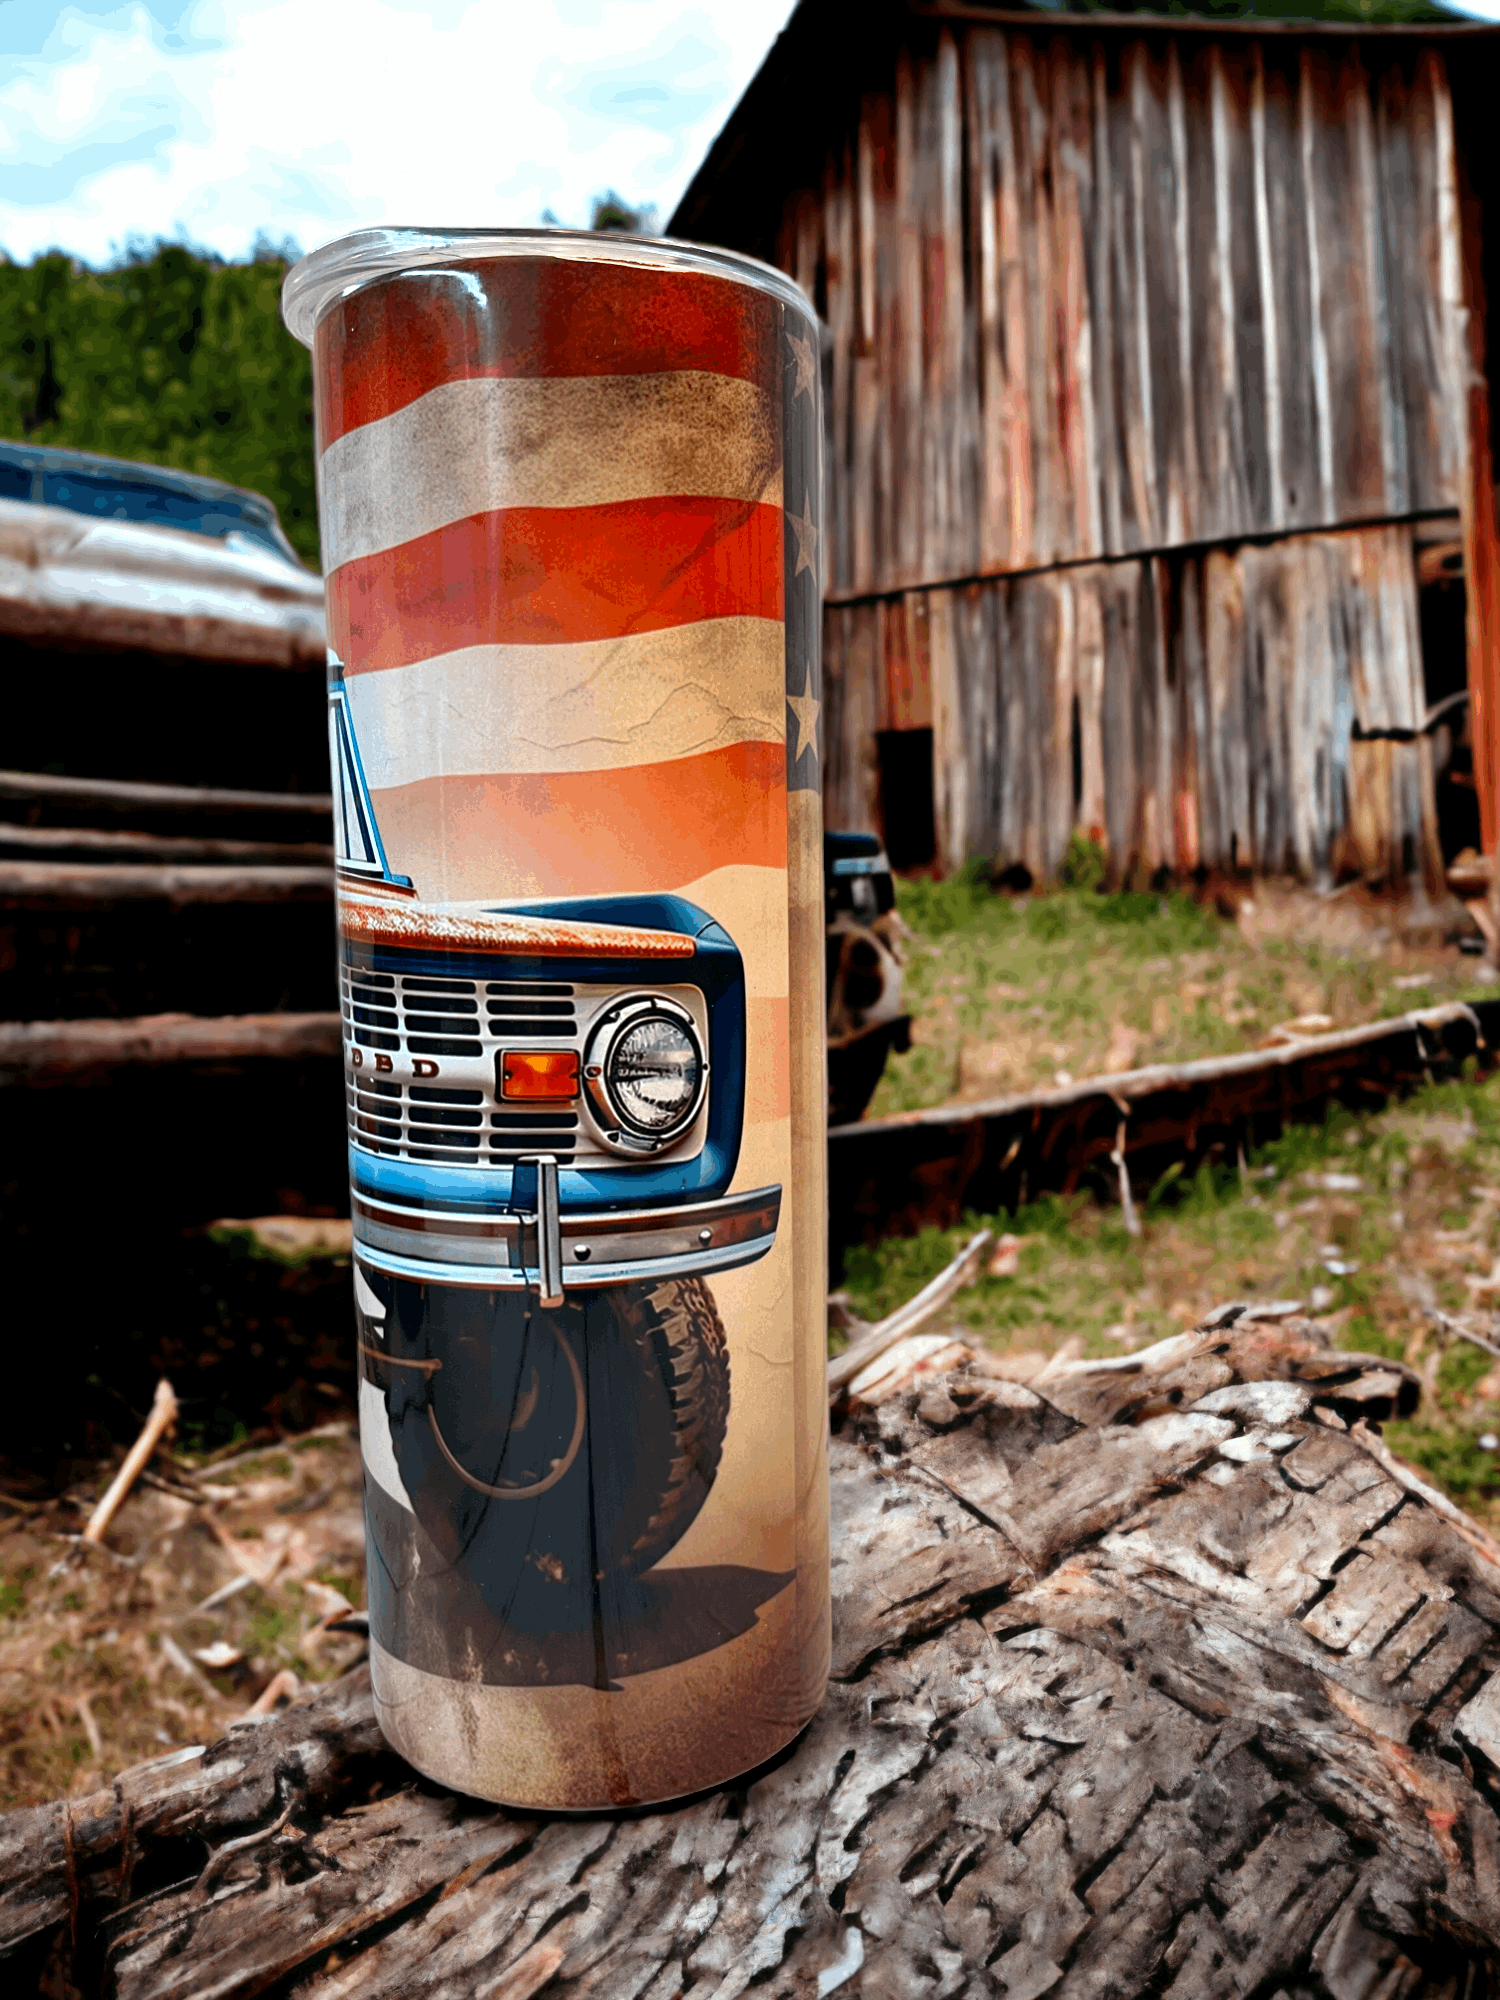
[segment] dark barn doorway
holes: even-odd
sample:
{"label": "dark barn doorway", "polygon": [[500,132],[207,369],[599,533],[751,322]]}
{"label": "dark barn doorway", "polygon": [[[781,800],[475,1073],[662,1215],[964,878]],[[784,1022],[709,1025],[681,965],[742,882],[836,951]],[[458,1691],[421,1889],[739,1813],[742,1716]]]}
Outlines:
{"label": "dark barn doorway", "polygon": [[876,732],[884,842],[892,869],[899,872],[929,867],[936,858],[933,769],[933,730],[929,727]]}

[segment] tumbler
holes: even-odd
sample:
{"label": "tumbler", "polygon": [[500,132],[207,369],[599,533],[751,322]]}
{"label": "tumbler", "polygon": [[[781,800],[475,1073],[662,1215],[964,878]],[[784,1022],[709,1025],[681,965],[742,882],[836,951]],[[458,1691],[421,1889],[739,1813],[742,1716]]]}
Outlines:
{"label": "tumbler", "polygon": [[581,1811],[675,1798],[744,1773],[788,1743],[818,1708],[828,1669],[824,956],[820,779],[821,392],[817,320],[787,277],[750,259],[675,243],[580,233],[383,230],[356,233],[298,263],[284,284],[285,323],[313,352],[320,524],[329,634],[329,719],[373,1692],[384,1735],[417,1769],[456,1789],[522,1807]]}

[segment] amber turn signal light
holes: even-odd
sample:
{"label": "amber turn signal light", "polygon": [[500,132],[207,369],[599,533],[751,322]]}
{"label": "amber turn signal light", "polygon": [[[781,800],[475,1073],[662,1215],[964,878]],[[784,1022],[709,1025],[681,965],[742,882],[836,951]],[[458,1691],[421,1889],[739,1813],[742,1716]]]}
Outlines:
{"label": "amber turn signal light", "polygon": [[550,1050],[528,1051],[506,1051],[501,1056],[501,1097],[510,1100],[555,1101],[575,1099],[579,1093],[579,1055],[574,1051]]}

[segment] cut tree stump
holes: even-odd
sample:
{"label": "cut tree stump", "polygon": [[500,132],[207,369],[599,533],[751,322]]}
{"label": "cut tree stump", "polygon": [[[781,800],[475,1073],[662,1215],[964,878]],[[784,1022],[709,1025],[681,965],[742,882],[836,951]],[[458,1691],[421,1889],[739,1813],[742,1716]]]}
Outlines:
{"label": "cut tree stump", "polygon": [[1417,1994],[1476,2000],[1500,1985],[1500,1548],[1387,1454],[1373,1426],[1411,1399],[1409,1373],[1377,1359],[1327,1354],[1307,1321],[1252,1322],[1232,1310],[1163,1354],[1049,1373],[1041,1393],[967,1365],[844,1417],[833,1445],[834,1678],[820,1715],[787,1754],[741,1783],[664,1811],[565,1819],[509,1814],[418,1781],[380,1742],[362,1669],[306,1705],[125,1775],[97,1795],[0,1819],[0,1939],[11,1958],[6,1991],[222,2000],[268,1992],[298,2000],[523,2000],[538,1992],[612,2000],[845,1995],[870,2000],[1170,1995],[1176,2000],[1405,2000]]}

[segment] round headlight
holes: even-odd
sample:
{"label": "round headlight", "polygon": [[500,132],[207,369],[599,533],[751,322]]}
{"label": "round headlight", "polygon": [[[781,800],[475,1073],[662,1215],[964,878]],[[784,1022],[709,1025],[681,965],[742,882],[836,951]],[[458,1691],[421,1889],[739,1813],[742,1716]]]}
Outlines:
{"label": "round headlight", "polygon": [[612,1044],[603,1069],[609,1098],[623,1124],[640,1134],[660,1140],[682,1128],[694,1116],[700,1096],[703,1073],[702,1055],[691,1027],[675,1016],[653,1011],[630,1023]]}

